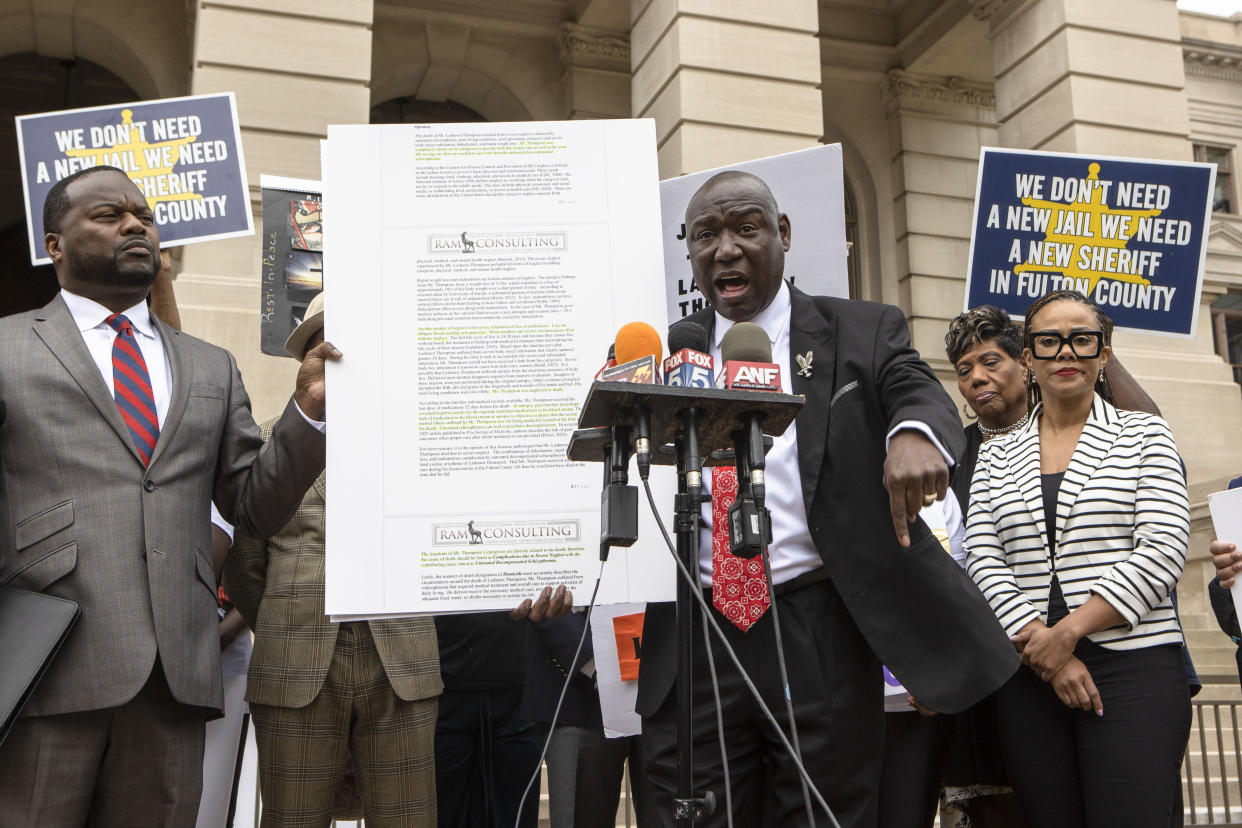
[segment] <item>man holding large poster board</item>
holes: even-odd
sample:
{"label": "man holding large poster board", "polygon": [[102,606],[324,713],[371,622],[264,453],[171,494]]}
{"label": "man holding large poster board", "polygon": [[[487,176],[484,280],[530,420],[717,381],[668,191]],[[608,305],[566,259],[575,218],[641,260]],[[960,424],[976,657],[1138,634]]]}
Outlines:
{"label": "man holding large poster board", "polygon": [[209,510],[213,500],[227,520],[262,538],[283,526],[324,463],[323,417],[323,361],[341,355],[325,342],[304,360],[295,391],[266,449],[250,414],[248,398],[231,354],[164,325],[149,314],[144,300],[159,268],[159,238],[147,200],[122,169],[94,167],[56,183],[44,203],[45,249],[57,272],[62,292],[42,309],[0,319],[0,400],[4,413],[0,489],[7,495],[0,525],[0,582],[76,601],[83,615],[0,750],[0,815],[16,825],[194,824],[201,788],[205,717],[223,706]]}

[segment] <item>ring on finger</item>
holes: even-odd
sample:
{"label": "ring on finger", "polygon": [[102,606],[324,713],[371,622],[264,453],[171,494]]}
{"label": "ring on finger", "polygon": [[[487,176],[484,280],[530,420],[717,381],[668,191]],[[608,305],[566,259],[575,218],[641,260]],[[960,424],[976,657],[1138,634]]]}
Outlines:
{"label": "ring on finger", "polygon": [[923,507],[927,507],[931,505],[935,502],[936,498],[936,493],[929,493],[923,495],[922,503]]}

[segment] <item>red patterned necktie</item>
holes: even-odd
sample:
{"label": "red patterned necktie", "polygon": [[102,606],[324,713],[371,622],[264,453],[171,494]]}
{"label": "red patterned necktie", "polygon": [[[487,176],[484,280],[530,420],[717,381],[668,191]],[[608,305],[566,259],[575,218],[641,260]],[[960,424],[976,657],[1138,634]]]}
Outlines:
{"label": "red patterned necktie", "polygon": [[712,562],[713,606],[744,633],[760,619],[771,605],[765,576],[762,557],[744,558],[732,554],[729,550],[728,510],[737,497],[738,483],[736,468],[731,466],[712,468]]}
{"label": "red patterned necktie", "polygon": [[114,380],[114,396],[120,412],[131,433],[135,445],[145,465],[149,464],[159,433],[159,426],[150,378],[147,366],[135,338],[130,320],[122,314],[113,314],[105,321],[118,333],[113,342],[112,357]]}

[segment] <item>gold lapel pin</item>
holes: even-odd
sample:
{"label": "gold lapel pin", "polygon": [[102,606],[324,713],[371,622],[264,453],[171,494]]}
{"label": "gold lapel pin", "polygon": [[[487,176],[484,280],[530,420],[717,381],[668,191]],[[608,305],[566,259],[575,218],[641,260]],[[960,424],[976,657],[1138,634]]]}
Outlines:
{"label": "gold lapel pin", "polygon": [[804,355],[795,354],[795,358],[799,366],[797,374],[806,378],[810,378],[812,374],[813,351],[809,351]]}

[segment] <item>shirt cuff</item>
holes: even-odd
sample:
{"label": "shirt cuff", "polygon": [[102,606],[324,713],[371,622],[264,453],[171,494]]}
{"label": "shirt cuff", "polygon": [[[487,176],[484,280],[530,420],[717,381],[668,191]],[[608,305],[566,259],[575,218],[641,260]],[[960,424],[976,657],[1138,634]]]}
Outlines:
{"label": "shirt cuff", "polygon": [[321,433],[326,433],[326,422],[312,419],[307,415],[302,410],[295,400],[293,400],[295,408],[305,421]]}
{"label": "shirt cuff", "polygon": [[915,420],[906,420],[898,423],[886,436],[886,453],[894,435],[903,430],[915,430],[927,437],[940,452],[950,470],[955,466],[955,460],[946,450],[932,430],[926,423]]}

